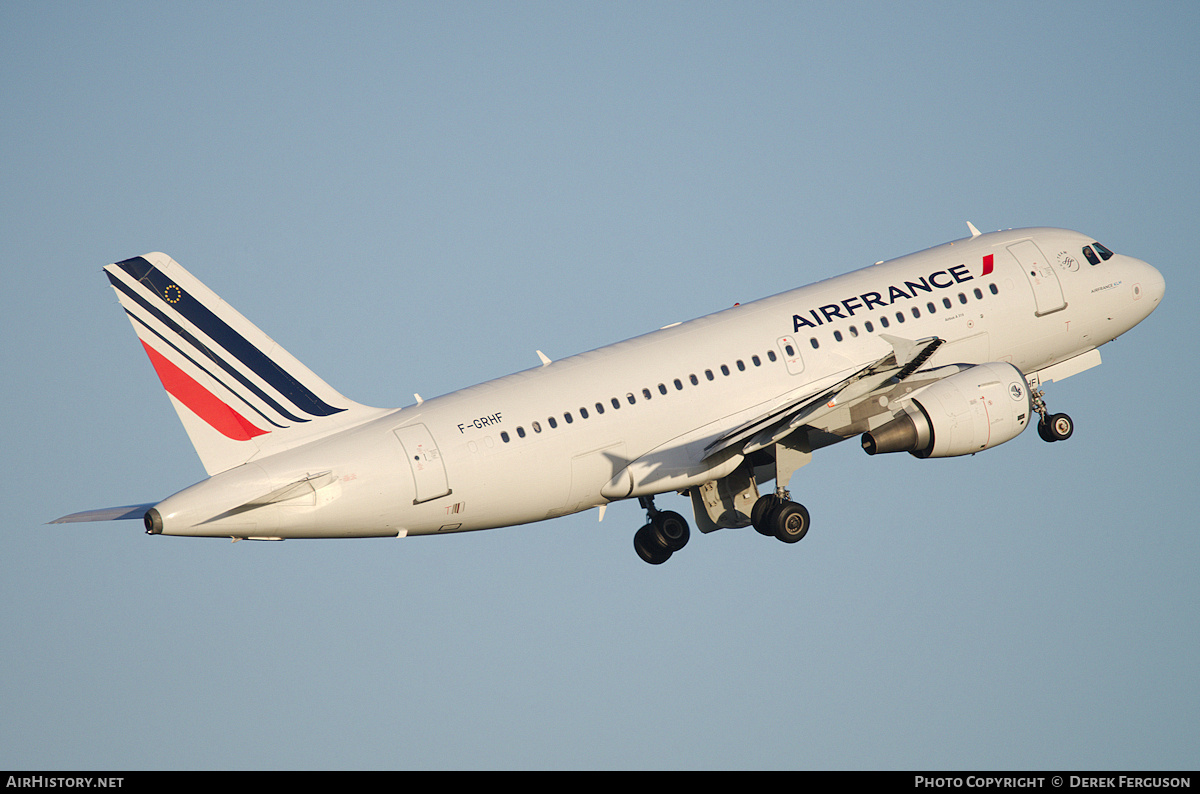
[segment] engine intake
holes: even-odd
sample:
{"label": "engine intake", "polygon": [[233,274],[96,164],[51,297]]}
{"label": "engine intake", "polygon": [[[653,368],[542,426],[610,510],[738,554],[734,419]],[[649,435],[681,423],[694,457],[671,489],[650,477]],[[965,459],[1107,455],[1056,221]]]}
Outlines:
{"label": "engine intake", "polygon": [[1017,436],[1028,425],[1033,409],[1029,387],[1020,369],[1008,363],[994,362],[972,367],[935,383],[918,393],[898,416],[886,424],[862,436],[862,447],[869,454],[908,452],[919,458],[961,456],[996,446]]}

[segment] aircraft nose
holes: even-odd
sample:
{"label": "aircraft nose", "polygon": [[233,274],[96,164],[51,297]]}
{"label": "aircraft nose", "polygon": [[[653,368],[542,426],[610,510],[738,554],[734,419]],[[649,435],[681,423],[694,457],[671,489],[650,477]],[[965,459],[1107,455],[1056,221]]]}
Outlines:
{"label": "aircraft nose", "polygon": [[1160,271],[1146,263],[1148,275],[1144,282],[1144,288],[1146,296],[1156,305],[1161,301],[1165,293],[1165,279]]}
{"label": "aircraft nose", "polygon": [[1161,301],[1165,293],[1165,280],[1160,271],[1142,260],[1134,260],[1134,270],[1132,274],[1133,290],[1133,300],[1146,302],[1146,315],[1153,311]]}

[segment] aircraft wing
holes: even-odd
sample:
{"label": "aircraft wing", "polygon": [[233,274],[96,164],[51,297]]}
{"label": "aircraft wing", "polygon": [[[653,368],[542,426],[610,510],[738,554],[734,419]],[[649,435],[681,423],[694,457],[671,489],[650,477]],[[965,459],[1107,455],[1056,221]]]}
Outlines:
{"label": "aircraft wing", "polygon": [[936,336],[915,341],[879,334],[894,347],[891,352],[834,385],[814,394],[808,394],[783,404],[727,433],[710,444],[705,450],[705,458],[709,459],[721,452],[740,445],[740,453],[746,454],[768,447],[789,435],[800,426],[818,421],[824,415],[866,397],[888,381],[900,382],[918,370],[945,341]]}
{"label": "aircraft wing", "polygon": [[61,517],[46,523],[53,524],[130,519],[141,520],[147,511],[158,503],[141,504],[97,509],[80,512]]}

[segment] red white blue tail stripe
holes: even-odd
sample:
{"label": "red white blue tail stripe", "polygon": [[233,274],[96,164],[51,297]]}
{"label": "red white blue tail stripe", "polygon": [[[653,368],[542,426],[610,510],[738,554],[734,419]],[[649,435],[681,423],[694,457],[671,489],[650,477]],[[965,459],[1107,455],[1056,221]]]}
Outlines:
{"label": "red white blue tail stripe", "polygon": [[255,439],[338,414],[357,405],[344,398],[170,258],[162,254],[149,254],[112,264],[104,269],[206,467],[220,469],[246,461],[256,452]]}

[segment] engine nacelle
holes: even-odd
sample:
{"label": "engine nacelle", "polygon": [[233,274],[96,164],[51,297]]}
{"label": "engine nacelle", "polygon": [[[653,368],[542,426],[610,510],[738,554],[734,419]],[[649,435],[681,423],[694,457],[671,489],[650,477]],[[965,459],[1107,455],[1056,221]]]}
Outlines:
{"label": "engine nacelle", "polygon": [[994,362],[975,366],[936,382],[914,396],[901,414],[883,426],[862,436],[862,448],[869,454],[907,451],[919,458],[956,456],[970,454],[998,445],[1015,437],[1028,425],[1033,409],[1030,389],[1021,371],[1009,363]]}

